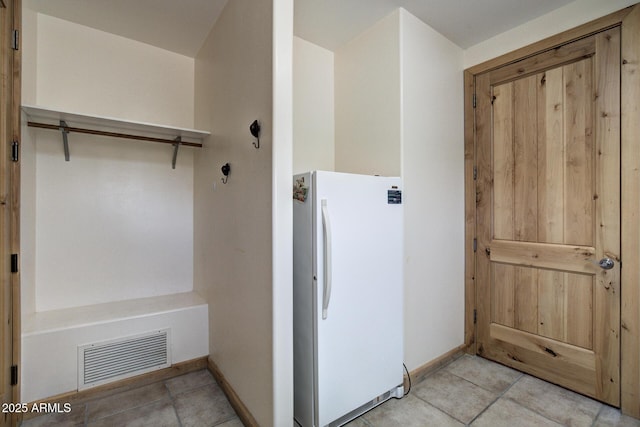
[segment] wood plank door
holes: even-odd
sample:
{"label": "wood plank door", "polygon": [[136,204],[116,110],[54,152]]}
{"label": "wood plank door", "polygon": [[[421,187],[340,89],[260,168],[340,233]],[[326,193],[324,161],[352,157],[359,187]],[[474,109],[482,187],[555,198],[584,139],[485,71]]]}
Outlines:
{"label": "wood plank door", "polygon": [[[613,405],[619,406],[620,384],[619,365],[620,357],[620,31],[617,27],[476,76],[477,239],[476,265],[477,349],[478,354]],[[602,268],[599,260],[610,264]]]}

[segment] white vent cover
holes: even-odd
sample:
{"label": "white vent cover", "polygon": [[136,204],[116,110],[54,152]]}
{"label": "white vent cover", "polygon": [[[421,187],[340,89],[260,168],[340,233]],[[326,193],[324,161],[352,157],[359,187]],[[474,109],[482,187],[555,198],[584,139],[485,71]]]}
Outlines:
{"label": "white vent cover", "polygon": [[79,390],[171,366],[170,344],[170,329],[164,329],[138,335],[119,338],[112,340],[78,346],[78,386]]}

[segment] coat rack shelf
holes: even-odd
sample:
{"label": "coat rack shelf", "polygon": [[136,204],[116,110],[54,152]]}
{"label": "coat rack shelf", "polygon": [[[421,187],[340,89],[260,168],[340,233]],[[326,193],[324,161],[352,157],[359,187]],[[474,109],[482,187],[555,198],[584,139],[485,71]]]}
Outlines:
{"label": "coat rack shelf", "polygon": [[49,109],[41,107],[23,105],[22,109],[27,117],[27,123],[29,127],[55,130],[61,132],[66,161],[70,160],[68,134],[77,133],[105,136],[133,140],[171,144],[173,146],[172,167],[175,168],[179,146],[202,147],[202,140],[211,133],[199,130],[165,126],[98,116],[92,116]]}

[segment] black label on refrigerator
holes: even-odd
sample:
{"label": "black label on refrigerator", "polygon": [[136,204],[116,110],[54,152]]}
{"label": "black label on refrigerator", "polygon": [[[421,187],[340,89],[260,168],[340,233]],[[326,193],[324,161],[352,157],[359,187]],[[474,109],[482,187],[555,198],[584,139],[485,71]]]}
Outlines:
{"label": "black label on refrigerator", "polygon": [[402,202],[402,194],[401,190],[388,190],[388,204],[401,204]]}

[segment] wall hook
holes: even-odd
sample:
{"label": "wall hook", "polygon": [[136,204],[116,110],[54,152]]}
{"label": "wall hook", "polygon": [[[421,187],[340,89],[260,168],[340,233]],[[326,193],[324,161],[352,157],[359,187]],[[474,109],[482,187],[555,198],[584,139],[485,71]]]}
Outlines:
{"label": "wall hook", "polygon": [[260,146],[259,138],[260,130],[261,128],[259,123],[258,120],[254,120],[251,124],[249,128],[252,136],[253,136],[258,140],[254,142],[253,143],[254,147],[259,150]]}
{"label": "wall hook", "polygon": [[221,170],[224,176],[221,180],[224,183],[222,184],[226,184],[228,180],[228,176],[230,172],[230,167],[229,163],[226,163],[226,164],[222,166]]}

